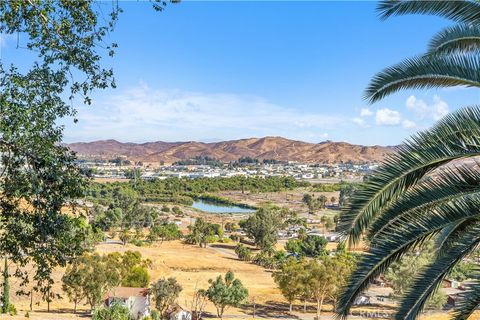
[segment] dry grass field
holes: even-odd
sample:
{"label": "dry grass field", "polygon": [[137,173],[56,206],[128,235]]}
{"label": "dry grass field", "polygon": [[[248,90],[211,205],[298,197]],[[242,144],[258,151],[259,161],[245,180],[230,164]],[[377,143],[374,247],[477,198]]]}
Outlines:
{"label": "dry grass field", "polygon": [[[224,274],[229,270],[233,271],[249,290],[249,298],[245,307],[237,309],[233,308],[226,311],[225,319],[252,319],[253,300],[256,306],[256,318],[269,319],[277,319],[281,318],[292,319],[313,320],[314,314],[313,305],[309,306],[307,315],[300,312],[301,306],[297,306],[297,311],[290,315],[286,313],[288,307],[276,286],[271,276],[271,272],[253,264],[237,260],[233,250],[234,244],[215,244],[208,248],[184,244],[180,241],[172,241],[141,247],[130,245],[124,246],[116,244],[104,244],[97,246],[97,252],[105,254],[112,252],[123,252],[127,250],[141,251],[143,257],[152,260],[152,266],[149,271],[152,281],[165,277],[175,277],[182,286],[183,290],[178,300],[179,304],[189,308],[194,290],[208,287],[208,280]],[[274,193],[259,193],[223,192],[218,195],[243,203],[259,206],[267,203],[271,203],[294,210],[303,216],[307,216],[307,208],[302,202],[303,195],[308,192],[316,197],[323,194],[329,199],[333,196],[338,199],[338,192],[312,192],[308,189],[298,189],[293,191]],[[29,318],[41,320],[82,319],[88,318],[85,305],[78,308],[82,312],[77,315],[72,313],[72,304],[66,299],[56,299],[50,305],[51,313],[46,312],[47,304],[41,300],[39,294],[34,294],[33,309]],[[206,214],[189,207],[181,207],[186,216],[181,219],[183,230],[191,221],[190,217],[197,217],[201,216],[212,222],[238,221],[239,217],[234,215],[224,216]],[[14,317],[0,315],[0,319],[26,319],[25,314],[30,308],[30,298],[13,296],[12,301],[20,312]],[[61,278],[64,270],[58,269],[54,275],[55,283],[54,292],[61,293]],[[422,317],[423,320],[448,320],[448,314],[435,314]],[[212,304],[208,302],[206,310],[209,317],[215,316],[215,310]],[[316,216],[337,214],[332,210],[319,210]],[[18,289],[18,282],[12,279],[11,284],[13,293]],[[331,313],[325,313],[321,320],[333,318]],[[276,249],[282,249],[285,241],[280,241]],[[336,243],[329,243],[328,250],[336,247]],[[475,314],[471,319],[480,320],[480,314]],[[354,319],[365,319],[359,316]]]}
{"label": "dry grass field", "polygon": [[[164,277],[175,277],[184,288],[178,302],[182,305],[189,307],[195,287],[205,289],[208,285],[208,280],[223,274],[229,270],[233,271],[249,290],[249,299],[247,307],[240,309],[227,309],[225,319],[252,319],[252,303],[255,299],[257,318],[268,319],[278,319],[286,316],[283,310],[287,310],[287,306],[275,285],[271,276],[271,272],[255,265],[237,260],[232,250],[232,245],[218,244],[208,248],[199,248],[198,246],[186,245],[177,240],[147,247],[137,247],[130,245],[125,246],[114,244],[104,244],[97,247],[98,253],[122,252],[129,250],[139,250],[145,258],[152,260],[152,267],[149,271],[152,281]],[[55,300],[51,305],[51,313],[46,313],[46,303],[41,301],[36,297],[34,303],[34,312],[30,312],[30,319],[47,320],[76,319],[85,319],[86,315],[75,315],[71,312],[72,304],[65,299]],[[19,315],[15,317],[5,316],[0,316],[0,319],[27,319],[23,316],[29,308],[29,297],[13,297],[13,302],[19,310]],[[314,311],[313,306],[310,306],[308,315],[296,312],[289,318],[306,319],[313,319]],[[63,270],[58,270],[55,274],[56,285],[54,289],[60,293],[60,281]],[[423,317],[429,320],[447,320],[447,315],[436,314]],[[208,303],[207,310],[210,317],[214,315],[214,306]],[[325,319],[331,318],[331,314],[325,313]],[[480,320],[480,316],[478,314],[471,319]],[[18,283],[12,282],[13,291]]]}

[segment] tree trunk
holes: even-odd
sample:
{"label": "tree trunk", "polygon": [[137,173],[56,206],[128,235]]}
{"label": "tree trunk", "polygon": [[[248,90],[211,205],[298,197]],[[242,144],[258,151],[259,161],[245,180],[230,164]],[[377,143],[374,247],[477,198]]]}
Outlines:
{"label": "tree trunk", "polygon": [[304,308],[304,313],[308,312],[307,311],[307,302],[305,298],[304,302],[304,306],[303,310]]}
{"label": "tree trunk", "polygon": [[[320,300],[320,312],[322,312],[323,304],[323,299],[325,299],[325,295],[322,295],[322,300]],[[320,320],[319,318],[318,320]]]}
{"label": "tree trunk", "polygon": [[320,299],[317,298],[317,313],[316,311],[317,317],[316,315],[317,320],[320,320],[320,307],[321,309],[320,304]]}
{"label": "tree trunk", "polygon": [[293,307],[293,303],[291,301],[289,304],[289,312],[292,312]]}
{"label": "tree trunk", "polygon": [[2,301],[3,305],[2,309],[2,313],[8,313],[9,305],[9,290],[10,292],[9,283],[8,263],[8,261],[6,257],[4,260],[3,283],[3,292]]}
{"label": "tree trunk", "polygon": [[77,310],[77,301],[75,301],[74,304],[74,314],[76,314]]}

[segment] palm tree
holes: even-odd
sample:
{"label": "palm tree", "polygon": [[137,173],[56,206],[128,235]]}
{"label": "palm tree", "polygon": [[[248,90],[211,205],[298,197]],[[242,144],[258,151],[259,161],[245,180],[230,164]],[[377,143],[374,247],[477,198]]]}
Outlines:
{"label": "palm tree", "polygon": [[[369,239],[369,252],[359,263],[341,297],[337,311],[340,318],[345,318],[356,297],[393,263],[399,260],[406,252],[416,249],[425,242],[434,239],[437,249],[434,261],[422,271],[401,301],[396,319],[416,319],[428,299],[439,287],[442,281],[459,262],[480,245],[480,178],[478,166],[468,165],[462,160],[480,155],[480,107],[469,107],[446,116],[431,129],[417,134],[409,139],[368,178],[363,187],[352,196],[349,206],[340,219],[340,228],[347,234],[350,245],[357,244],[363,235]],[[480,1],[382,1],[378,7],[382,18],[409,13],[434,14],[453,20],[456,24],[443,30],[433,38],[425,55],[406,60],[395,66],[386,69],[374,77],[366,91],[366,98],[372,103],[399,90],[409,88],[432,88],[450,86],[480,87]],[[474,284],[465,293],[465,298],[453,315],[457,319],[467,319],[480,303],[480,284]]]}

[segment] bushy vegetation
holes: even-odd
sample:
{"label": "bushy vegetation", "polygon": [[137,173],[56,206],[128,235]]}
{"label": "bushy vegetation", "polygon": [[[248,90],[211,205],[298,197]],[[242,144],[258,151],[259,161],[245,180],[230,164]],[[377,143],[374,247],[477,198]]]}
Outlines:
{"label": "bushy vegetation", "polygon": [[183,166],[188,165],[207,165],[211,167],[223,167],[223,163],[220,161],[214,158],[207,156],[197,156],[193,158],[185,160],[181,160],[173,163],[173,165]]}
{"label": "bushy vegetation", "polygon": [[299,257],[319,257],[328,254],[328,251],[326,250],[326,246],[328,242],[324,237],[313,235],[308,235],[302,239],[289,239],[285,245],[285,249],[289,252],[294,254]]}
{"label": "bushy vegetation", "polygon": [[252,258],[252,250],[240,243],[235,247],[235,252],[240,260],[246,261],[250,261]]}
{"label": "bushy vegetation", "polygon": [[111,253],[107,255],[91,254],[86,254],[74,260],[71,265],[67,267],[66,271],[62,279],[62,289],[74,305],[74,311],[76,311],[77,304],[85,300],[92,310],[98,305],[110,289],[117,286],[144,287],[148,286],[149,278],[147,267],[152,263],[148,260],[143,260],[140,253],[136,251],[127,251],[123,254],[117,253]]}
{"label": "bushy vegetation", "polygon": [[305,302],[311,300],[316,301],[317,313],[317,318],[319,319],[324,302],[329,301],[335,305],[339,297],[342,287],[346,284],[349,275],[353,269],[355,264],[355,257],[346,253],[341,252],[334,256],[325,255],[315,259],[296,259],[292,257],[287,259],[272,275],[283,295],[290,305],[290,311],[295,300],[301,300]]}
{"label": "bushy vegetation", "polygon": [[120,305],[118,304],[114,304],[108,307],[103,307],[99,308],[95,311],[93,315],[92,320],[132,320],[128,308]]}
{"label": "bushy vegetation", "polygon": [[223,236],[223,230],[220,224],[213,224],[208,222],[201,218],[197,218],[194,224],[189,226],[190,233],[185,237],[185,242],[189,244],[197,244],[201,247],[206,247],[206,245],[222,238]]}
{"label": "bushy vegetation", "polygon": [[200,197],[209,193],[230,190],[247,190],[251,192],[276,192],[286,190],[290,190],[299,187],[308,185],[308,183],[296,181],[293,177],[268,177],[264,178],[235,176],[236,177],[202,178],[195,179],[181,178],[170,178],[162,180],[157,179],[148,181],[143,180],[135,182],[92,183],[86,190],[88,200],[107,206],[115,202],[119,194],[136,194],[141,201],[150,202],[166,202],[184,204],[188,205],[192,203],[194,198]]}
{"label": "bushy vegetation", "polygon": [[171,277],[167,279],[163,278],[155,282],[151,287],[151,294],[155,304],[156,309],[158,310],[162,319],[167,319],[167,311],[170,306],[175,302],[183,288],[177,281],[176,279]]}
{"label": "bushy vegetation", "polygon": [[219,276],[215,279],[209,279],[210,286],[205,292],[206,297],[213,303],[216,308],[217,314],[219,318],[223,319],[224,310],[231,306],[237,306],[241,304],[248,296],[248,290],[245,288],[240,280],[235,278],[233,271],[228,271],[224,277]]}

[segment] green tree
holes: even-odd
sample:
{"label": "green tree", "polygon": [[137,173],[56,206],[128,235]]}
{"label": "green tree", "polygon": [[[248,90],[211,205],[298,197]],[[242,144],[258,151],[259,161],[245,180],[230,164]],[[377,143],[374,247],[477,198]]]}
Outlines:
{"label": "green tree", "polygon": [[[8,0],[0,2],[0,35],[19,35],[16,48],[19,58],[12,61],[0,60],[0,155],[1,173],[0,184],[2,195],[0,202],[0,255],[19,265],[31,264],[34,268],[30,273],[16,273],[27,284],[31,275],[34,280],[33,286],[45,296],[50,295],[52,269],[58,266],[64,267],[69,261],[82,254],[85,248],[83,243],[86,230],[78,229],[77,216],[62,214],[62,208],[70,205],[82,196],[86,180],[75,162],[75,155],[62,144],[63,128],[61,119],[74,118],[78,104],[90,104],[92,91],[115,86],[112,69],[104,68],[102,56],[114,56],[116,45],[106,39],[115,26],[120,9],[117,5],[109,6],[108,10],[103,9],[94,1],[77,2],[73,1],[21,1]],[[156,10],[164,9],[166,2],[154,0],[153,4]],[[20,66],[14,64],[22,60]]]}
{"label": "green tree", "polygon": [[148,260],[142,260],[140,253],[135,251],[126,251],[123,255],[117,252],[106,255],[92,254],[87,254],[75,259],[67,269],[62,279],[62,289],[75,304],[85,298],[90,307],[93,311],[110,289],[121,284],[125,286],[136,286],[147,287],[149,280],[146,268],[152,263]]}
{"label": "green tree", "polygon": [[134,266],[125,276],[122,280],[122,286],[127,287],[137,287],[142,288],[147,287],[150,281],[150,277],[148,271],[145,267],[141,266]]}
{"label": "green tree", "polygon": [[114,304],[109,307],[103,307],[96,310],[93,315],[92,319],[95,320],[131,320],[130,312],[129,311],[127,307],[122,306],[119,304]]}
{"label": "green tree", "polygon": [[209,280],[210,286],[206,291],[206,295],[211,302],[215,305],[217,312],[217,316],[222,319],[225,310],[230,306],[237,306],[243,302],[248,296],[248,290],[244,287],[242,283],[239,279],[235,279],[234,272],[228,271],[224,278],[218,276],[215,280],[211,279]]}
{"label": "green tree", "polygon": [[86,300],[92,311],[100,303],[105,295],[112,287],[116,286],[120,283],[121,279],[120,271],[108,263],[106,257],[95,254],[90,255],[85,255],[76,259],[72,264],[72,267],[67,270],[62,279],[65,289],[72,290],[72,286],[79,287],[82,291],[82,295]]}
{"label": "green tree", "polygon": [[252,252],[249,248],[244,245],[240,243],[235,247],[235,252],[240,260],[246,261],[250,261],[252,258]]}
{"label": "green tree", "polygon": [[216,225],[207,222],[201,218],[197,218],[193,225],[189,226],[190,232],[190,237],[187,241],[197,244],[201,247],[206,247],[208,243],[210,243],[213,235],[214,237],[217,231],[218,233],[218,229]]}
{"label": "green tree", "polygon": [[9,275],[8,266],[8,259],[4,257],[4,268],[2,273],[3,275],[3,282],[2,303],[2,313],[7,313],[9,308],[10,302],[9,298],[10,296]]}
{"label": "green tree", "polygon": [[254,240],[255,244],[262,250],[271,250],[278,240],[278,231],[285,226],[285,224],[290,216],[290,212],[288,210],[275,207],[266,207],[258,210],[246,220],[242,221],[240,226],[244,229],[247,235]]}
{"label": "green tree", "polygon": [[[422,269],[431,262],[434,256],[434,251],[431,244],[428,243],[417,250],[411,252],[407,252],[402,258],[391,265],[386,271],[384,276],[387,283],[392,287],[395,298],[401,298],[414,284],[416,276],[417,278],[421,273]],[[426,303],[426,308],[432,308],[438,306],[441,308],[446,301],[446,297],[440,287],[433,296],[429,298]],[[445,300],[441,300],[442,296]]]}
{"label": "green tree", "polygon": [[289,239],[286,244],[285,249],[289,252],[293,253],[301,257],[318,257],[327,254],[326,246],[328,242],[324,237],[313,235],[307,235],[303,240],[297,239]]}
{"label": "green tree", "polygon": [[86,276],[81,272],[84,270],[77,270],[79,264],[74,264],[68,266],[62,278],[62,289],[66,294],[69,300],[74,303],[74,314],[77,310],[77,306],[84,298],[84,294],[82,284],[83,277]]}
{"label": "green tree", "polygon": [[324,195],[320,195],[317,200],[319,204],[320,208],[325,209],[325,208],[327,201],[327,197]]}
{"label": "green tree", "polygon": [[314,214],[317,209],[318,209],[319,205],[318,201],[315,200],[312,195],[308,194],[305,194],[302,199],[303,203],[307,206],[309,215],[310,215]]}
{"label": "green tree", "polygon": [[354,264],[353,257],[346,255],[340,255],[333,257],[327,255],[315,260],[311,260],[305,264],[305,268],[306,278],[303,280],[306,287],[306,292],[310,293],[312,297],[316,302],[317,315],[317,319],[320,319],[320,315],[322,310],[325,299],[330,299],[335,302],[340,291],[344,286]]}
{"label": "green tree", "polygon": [[169,278],[167,279],[163,278],[154,283],[151,288],[151,294],[154,301],[156,309],[161,313],[162,317],[166,317],[166,312],[169,306],[170,306],[175,302],[179,295],[182,290],[182,288],[175,278]]}
{"label": "green tree", "polygon": [[125,245],[129,242],[132,237],[131,238],[130,231],[127,229],[123,229],[120,234],[119,237],[123,244],[124,245]]}
{"label": "green tree", "polygon": [[293,304],[296,299],[300,298],[304,290],[304,281],[303,283],[305,269],[304,267],[304,263],[297,260],[293,258],[288,258],[279,270],[274,271],[272,275],[282,294],[289,303],[289,311],[292,311]]}
{"label": "green tree", "polygon": [[[359,263],[342,297],[338,313],[345,319],[356,297],[369,286],[372,281],[399,260],[408,252],[415,250],[428,239],[435,237],[436,248],[433,261],[422,269],[415,278],[410,289],[404,294],[396,315],[396,319],[416,319],[426,305],[429,298],[433,296],[443,279],[451,273],[454,267],[474,250],[480,241],[480,225],[478,213],[478,168],[464,165],[459,160],[480,155],[480,108],[471,106],[446,116],[432,128],[414,136],[399,147],[396,154],[388,157],[382,166],[374,171],[352,197],[347,212],[342,216],[340,226],[342,230],[348,233],[350,244],[357,244],[364,234],[370,240],[370,250]],[[433,14],[453,20],[456,24],[444,29],[432,39],[427,53],[404,61],[383,71],[374,77],[366,91],[366,98],[373,103],[399,90],[411,88],[419,89],[457,86],[480,87],[478,55],[480,32],[480,4],[476,1],[381,1],[379,7],[382,18],[412,13]],[[477,283],[466,292],[464,301],[454,313],[455,319],[466,319],[480,303],[480,287]],[[432,171],[439,173],[432,177]]]}

